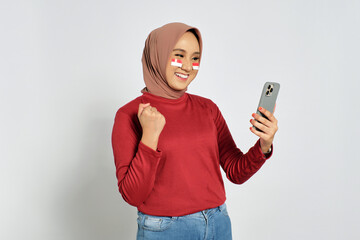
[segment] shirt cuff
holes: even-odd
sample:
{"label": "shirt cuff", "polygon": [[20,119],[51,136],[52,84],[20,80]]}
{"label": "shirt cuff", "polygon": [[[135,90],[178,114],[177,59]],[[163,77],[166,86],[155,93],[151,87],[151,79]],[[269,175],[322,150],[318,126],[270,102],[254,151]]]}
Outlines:
{"label": "shirt cuff", "polygon": [[139,144],[138,149],[146,152],[154,156],[155,157],[161,157],[162,153],[162,151],[160,151],[157,147],[157,150],[156,151],[143,143],[143,142],[140,141]]}

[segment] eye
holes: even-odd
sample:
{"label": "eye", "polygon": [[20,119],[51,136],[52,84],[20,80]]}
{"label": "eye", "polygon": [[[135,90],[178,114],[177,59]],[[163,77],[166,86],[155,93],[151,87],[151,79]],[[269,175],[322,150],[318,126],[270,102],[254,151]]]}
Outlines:
{"label": "eye", "polygon": [[175,56],[183,58],[182,57],[184,56],[181,54],[175,54]]}
{"label": "eye", "polygon": [[195,61],[199,60],[199,57],[194,57],[193,60]]}

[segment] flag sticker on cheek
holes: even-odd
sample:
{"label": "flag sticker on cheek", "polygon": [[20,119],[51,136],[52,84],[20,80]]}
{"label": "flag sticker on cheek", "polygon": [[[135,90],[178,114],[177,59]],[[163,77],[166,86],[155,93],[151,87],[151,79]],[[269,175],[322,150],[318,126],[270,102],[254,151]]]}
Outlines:
{"label": "flag sticker on cheek", "polygon": [[192,64],[193,66],[193,70],[199,70],[199,63],[194,63]]}
{"label": "flag sticker on cheek", "polygon": [[178,67],[182,67],[182,61],[178,59],[172,59],[171,61],[171,65],[174,66]]}

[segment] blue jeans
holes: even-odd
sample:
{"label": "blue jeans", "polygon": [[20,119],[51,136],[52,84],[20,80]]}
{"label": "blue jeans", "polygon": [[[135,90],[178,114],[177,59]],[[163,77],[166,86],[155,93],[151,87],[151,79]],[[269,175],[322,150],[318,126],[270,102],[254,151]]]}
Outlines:
{"label": "blue jeans", "polygon": [[187,215],[178,217],[170,217],[154,216],[142,213],[143,212],[138,211],[138,216],[137,220],[138,224],[137,240],[212,240],[232,240],[231,222],[227,210],[225,202],[224,204],[218,207],[204,210],[202,211]]}

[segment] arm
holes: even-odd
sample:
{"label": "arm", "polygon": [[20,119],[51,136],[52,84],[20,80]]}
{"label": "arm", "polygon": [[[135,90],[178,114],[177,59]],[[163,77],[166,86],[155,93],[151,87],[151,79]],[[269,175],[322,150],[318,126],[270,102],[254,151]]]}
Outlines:
{"label": "arm", "polygon": [[154,185],[155,177],[157,168],[162,154],[161,151],[157,151],[146,145],[140,140],[141,136],[141,126],[123,112],[118,112],[115,118],[112,134],[112,144],[116,169],[116,174],[118,181],[118,187],[123,199],[131,205],[135,206],[139,206],[146,200]]}
{"label": "arm", "polygon": [[228,179],[232,182],[236,184],[241,184],[248,180],[252,176],[259,170],[264,163],[271,155],[272,151],[268,154],[265,155],[262,151],[260,145],[260,141],[259,139],[251,149],[245,154],[237,147],[232,137],[225,120],[217,106],[213,103],[212,109],[212,114],[218,133],[218,143],[220,163],[221,166],[225,172]]}

